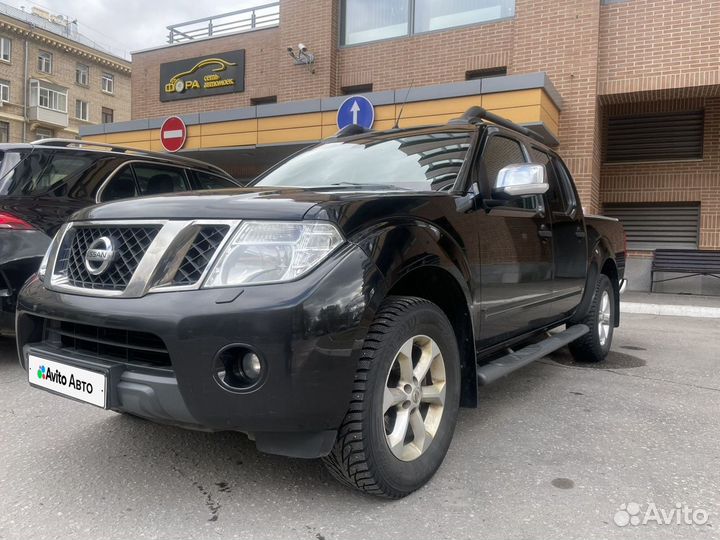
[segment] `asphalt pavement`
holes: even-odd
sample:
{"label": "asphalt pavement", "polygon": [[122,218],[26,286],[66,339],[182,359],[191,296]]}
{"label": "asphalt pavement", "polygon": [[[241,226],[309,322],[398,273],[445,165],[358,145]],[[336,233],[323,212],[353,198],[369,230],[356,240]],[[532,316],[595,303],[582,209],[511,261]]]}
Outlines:
{"label": "asphalt pavement", "polygon": [[443,466],[429,485],[403,500],[392,502],[369,497],[338,485],[319,463],[259,454],[243,434],[193,432],[154,424],[63,399],[29,387],[10,340],[0,338],[0,538],[118,538],[230,538],[327,540],[344,538],[467,539],[720,538],[720,320],[623,314],[610,357],[602,366],[576,365],[563,350],[515,373],[483,391],[479,409],[461,410],[455,438]]}

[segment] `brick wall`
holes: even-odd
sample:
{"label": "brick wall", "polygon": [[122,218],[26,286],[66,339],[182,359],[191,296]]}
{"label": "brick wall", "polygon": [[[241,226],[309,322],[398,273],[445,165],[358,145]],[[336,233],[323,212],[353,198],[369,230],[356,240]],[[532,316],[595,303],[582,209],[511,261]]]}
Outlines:
{"label": "brick wall", "polygon": [[720,2],[716,0],[634,0],[610,4],[601,6],[599,54],[598,68],[600,81],[599,94],[608,94],[720,84],[720,57],[717,52],[720,41]]}
{"label": "brick wall", "polygon": [[680,100],[660,100],[640,103],[616,104],[604,107],[604,117],[664,112],[705,109],[705,117],[703,160],[655,163],[615,164],[604,164],[601,177],[601,195],[603,203],[652,203],[699,202],[701,209],[701,224],[700,247],[707,249],[720,249],[720,144],[720,98],[697,98]]}

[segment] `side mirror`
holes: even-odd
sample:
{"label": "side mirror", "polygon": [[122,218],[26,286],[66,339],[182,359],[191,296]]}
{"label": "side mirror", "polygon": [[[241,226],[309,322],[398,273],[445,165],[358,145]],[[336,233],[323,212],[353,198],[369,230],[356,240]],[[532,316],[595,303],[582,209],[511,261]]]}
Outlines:
{"label": "side mirror", "polygon": [[549,185],[546,180],[545,171],[545,167],[540,164],[513,164],[505,167],[499,171],[493,190],[493,198],[508,198],[537,195],[542,195],[549,189]]}

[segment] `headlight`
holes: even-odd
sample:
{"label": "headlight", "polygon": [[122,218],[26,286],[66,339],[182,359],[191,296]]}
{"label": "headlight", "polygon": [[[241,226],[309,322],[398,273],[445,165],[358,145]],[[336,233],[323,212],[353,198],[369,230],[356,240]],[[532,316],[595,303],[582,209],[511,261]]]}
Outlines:
{"label": "headlight", "polygon": [[53,247],[53,243],[51,243],[44,255],[39,267],[38,272],[38,276],[41,281],[44,281],[45,275],[46,274],[49,257],[51,250]]}
{"label": "headlight", "polygon": [[227,244],[213,266],[205,283],[204,287],[214,287],[281,282],[293,280],[305,274],[321,263],[329,254],[344,241],[340,233],[332,224],[321,222],[296,222],[244,221]]}

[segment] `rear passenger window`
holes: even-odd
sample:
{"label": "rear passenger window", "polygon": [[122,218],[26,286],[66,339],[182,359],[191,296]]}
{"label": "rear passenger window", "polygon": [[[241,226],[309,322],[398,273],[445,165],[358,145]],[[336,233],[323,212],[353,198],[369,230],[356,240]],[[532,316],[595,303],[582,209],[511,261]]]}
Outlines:
{"label": "rear passenger window", "polygon": [[210,189],[219,189],[237,187],[239,187],[229,180],[220,176],[201,171],[193,171],[196,182],[196,188],[201,190]]}
{"label": "rear passenger window", "polygon": [[184,170],[176,168],[159,165],[134,164],[133,167],[141,196],[163,194],[168,193],[188,191],[190,189],[188,185]]}
{"label": "rear passenger window", "polygon": [[137,190],[133,174],[130,166],[126,166],[112,177],[102,189],[100,196],[101,202],[107,202],[121,199],[137,197]]}

